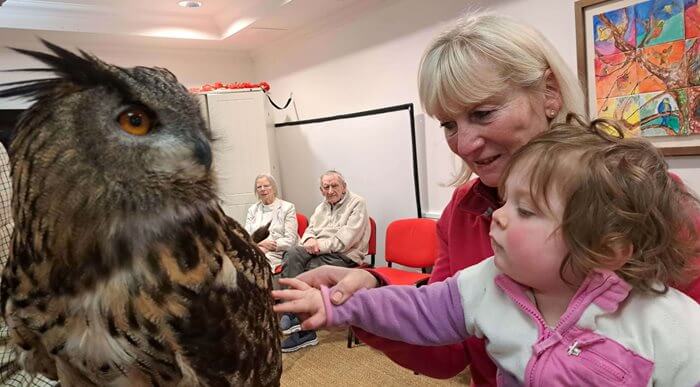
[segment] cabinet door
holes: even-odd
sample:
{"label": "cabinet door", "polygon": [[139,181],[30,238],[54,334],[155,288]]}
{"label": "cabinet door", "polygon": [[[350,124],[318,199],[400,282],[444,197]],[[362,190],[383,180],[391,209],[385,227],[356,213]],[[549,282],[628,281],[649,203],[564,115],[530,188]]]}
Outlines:
{"label": "cabinet door", "polygon": [[210,127],[214,138],[214,156],[213,165],[218,182],[220,196],[223,202],[223,207],[227,214],[244,224],[247,208],[257,201],[254,192],[254,180],[257,175],[271,170],[264,105],[263,92],[256,91],[220,94],[211,94],[207,95]]}

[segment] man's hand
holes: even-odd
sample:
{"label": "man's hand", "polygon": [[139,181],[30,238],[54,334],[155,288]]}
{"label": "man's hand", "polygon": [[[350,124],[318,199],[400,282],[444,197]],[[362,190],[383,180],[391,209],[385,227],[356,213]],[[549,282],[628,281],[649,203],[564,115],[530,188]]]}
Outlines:
{"label": "man's hand", "polygon": [[378,283],[377,279],[370,273],[366,270],[345,268],[329,265],[325,265],[303,273],[296,277],[299,280],[304,282],[312,287],[319,288],[323,285],[331,287],[330,292],[331,302],[336,305],[342,304],[359,289],[376,287]]}
{"label": "man's hand", "polygon": [[277,245],[275,241],[273,240],[267,239],[258,243],[258,246],[265,252],[271,251],[273,252],[277,250]]}
{"label": "man's hand", "polygon": [[307,253],[314,255],[316,255],[320,253],[320,249],[318,243],[318,241],[314,238],[309,238],[304,242],[303,246]]}
{"label": "man's hand", "polygon": [[295,313],[303,320],[301,324],[302,330],[314,330],[325,326],[327,317],[322,296],[320,290],[311,287],[295,278],[283,278],[279,280],[280,285],[290,287],[290,289],[284,290],[275,290],[271,292],[274,299],[285,301],[282,303],[273,306],[274,311],[278,313]]}

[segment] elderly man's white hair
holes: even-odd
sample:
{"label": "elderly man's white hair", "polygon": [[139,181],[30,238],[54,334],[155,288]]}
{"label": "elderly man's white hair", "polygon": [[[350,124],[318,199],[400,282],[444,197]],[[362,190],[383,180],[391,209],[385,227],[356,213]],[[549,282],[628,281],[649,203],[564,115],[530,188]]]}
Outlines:
{"label": "elderly man's white hair", "polygon": [[327,176],[336,176],[341,182],[344,187],[348,186],[347,185],[346,181],[341,173],[335,170],[329,170],[320,175],[320,180],[322,185],[322,179]]}

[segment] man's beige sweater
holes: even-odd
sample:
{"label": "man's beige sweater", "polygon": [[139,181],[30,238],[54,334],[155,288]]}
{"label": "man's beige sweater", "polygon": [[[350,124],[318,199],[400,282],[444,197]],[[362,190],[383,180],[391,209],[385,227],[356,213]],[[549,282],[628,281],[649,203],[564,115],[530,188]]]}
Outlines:
{"label": "man's beige sweater", "polygon": [[360,265],[367,253],[370,234],[369,216],[366,207],[366,202],[364,198],[347,190],[345,195],[339,202],[332,206],[325,201],[318,205],[310,219],[309,225],[301,239],[302,244],[310,238],[315,238],[318,242],[321,254],[330,253],[342,253]]}

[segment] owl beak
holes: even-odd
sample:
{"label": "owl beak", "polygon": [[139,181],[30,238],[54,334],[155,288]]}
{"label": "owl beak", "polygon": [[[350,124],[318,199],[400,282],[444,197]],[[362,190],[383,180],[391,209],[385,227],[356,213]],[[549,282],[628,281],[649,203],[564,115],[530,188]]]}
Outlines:
{"label": "owl beak", "polygon": [[198,162],[202,165],[208,170],[211,168],[212,160],[212,153],[210,145],[207,141],[198,138],[195,142],[194,155]]}

